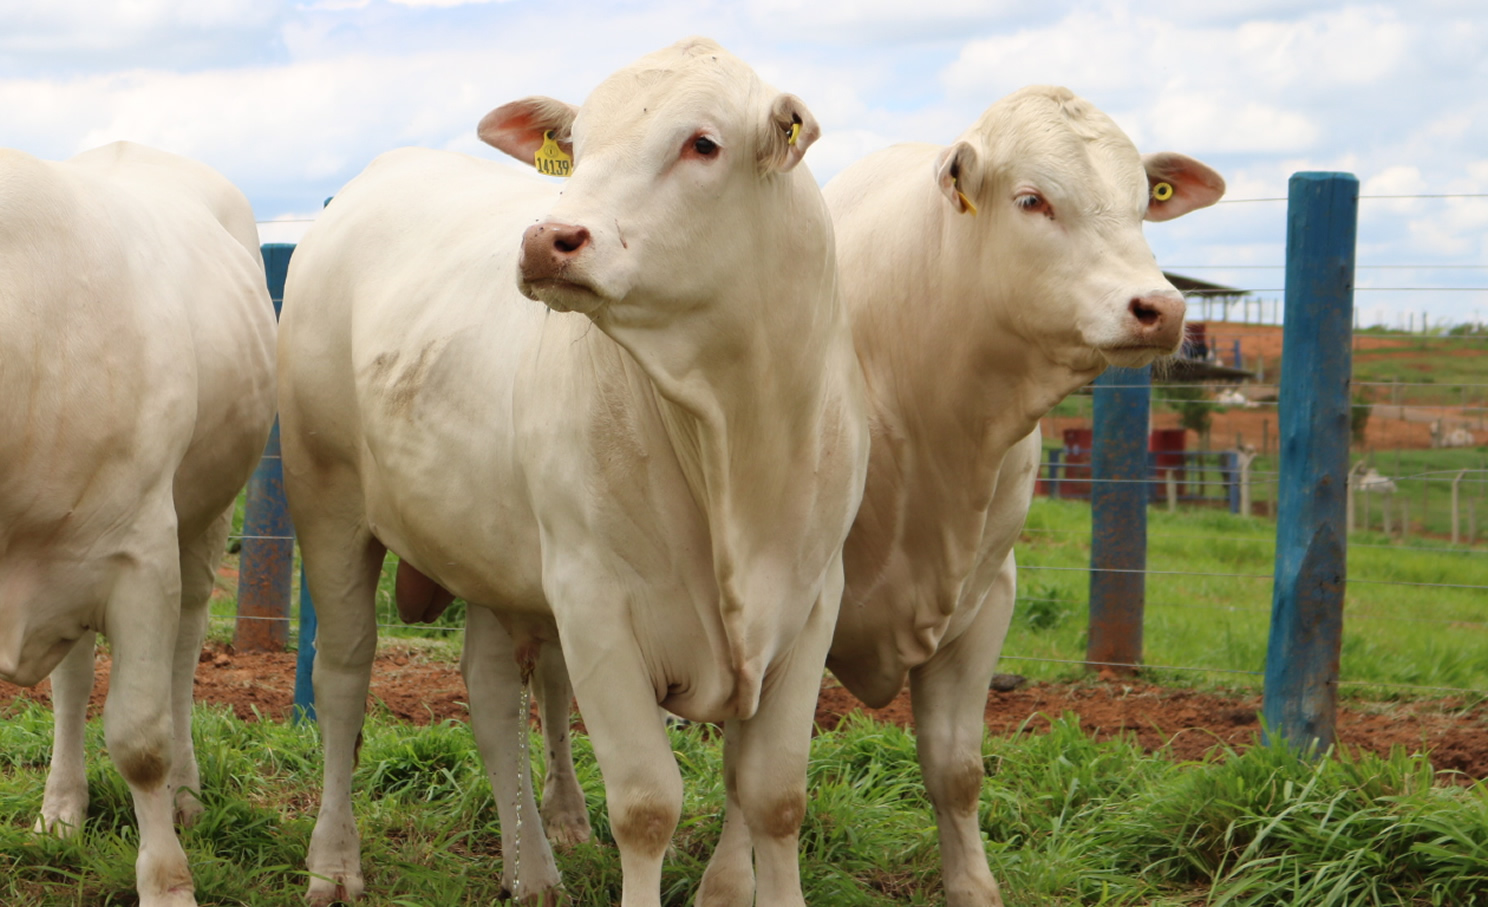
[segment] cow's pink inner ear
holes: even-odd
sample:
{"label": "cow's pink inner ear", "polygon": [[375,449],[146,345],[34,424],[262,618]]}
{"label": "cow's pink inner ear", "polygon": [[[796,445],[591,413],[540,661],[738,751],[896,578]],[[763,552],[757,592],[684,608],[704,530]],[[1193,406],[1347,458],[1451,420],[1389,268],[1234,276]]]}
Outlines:
{"label": "cow's pink inner ear", "polygon": [[570,131],[577,110],[570,105],[547,97],[531,97],[503,105],[490,112],[480,122],[476,131],[482,141],[529,165],[533,165],[536,152],[542,147],[546,135],[550,132],[566,154],[572,155]]}
{"label": "cow's pink inner ear", "polygon": [[1160,152],[1143,156],[1143,160],[1149,181],[1150,198],[1145,220],[1156,222],[1169,220],[1194,210],[1212,205],[1222,197],[1225,190],[1225,182],[1218,173],[1201,162],[1183,155],[1171,152]]}

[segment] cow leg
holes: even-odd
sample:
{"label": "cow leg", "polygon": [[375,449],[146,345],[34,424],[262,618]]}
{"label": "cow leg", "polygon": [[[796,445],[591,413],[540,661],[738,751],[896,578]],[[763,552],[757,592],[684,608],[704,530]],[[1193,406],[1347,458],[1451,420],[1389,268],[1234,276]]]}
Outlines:
{"label": "cow leg", "polygon": [[928,794],[936,815],[947,907],[1002,907],[1001,892],[989,869],[978,820],[978,810],[984,776],[982,746],[988,690],[1011,618],[1015,584],[1014,558],[1009,554],[973,622],[960,637],[942,646],[930,660],[911,671],[910,683],[917,738],[917,752]]}
{"label": "cow leg", "polygon": [[[599,625],[589,614],[577,633],[560,623],[560,634],[568,665],[582,667],[569,673],[604,780],[611,827],[621,858],[623,885],[621,907],[660,907],[661,864],[682,811],[682,780],[662,721],[658,720],[657,693],[631,627],[624,624]],[[602,602],[607,596],[596,589],[592,594],[549,597]]]}
{"label": "cow leg", "polygon": [[54,718],[54,744],[41,812],[34,829],[36,833],[54,833],[61,837],[70,837],[82,827],[89,801],[85,763],[84,741],[87,707],[94,682],[96,634],[89,632],[79,638],[72,649],[50,675]]}
{"label": "cow leg", "polygon": [[[799,834],[807,803],[806,775],[815,709],[841,594],[840,574],[823,592],[791,650],[771,667],[763,688],[758,711],[748,720],[729,722],[725,733],[739,738],[734,764],[736,800],[742,812],[753,851],[757,875],[755,903],[804,907],[799,864]],[[742,847],[734,843],[735,850],[726,855],[733,873],[717,875],[720,882],[736,879]],[[749,903],[737,900],[742,892],[721,886],[715,890],[723,904]]]}
{"label": "cow leg", "polygon": [[181,615],[172,665],[172,710],[174,733],[173,759],[169,784],[174,793],[174,817],[183,827],[192,825],[204,810],[199,800],[200,778],[191,732],[195,672],[207,630],[210,597],[215,587],[216,568],[221,558],[231,525],[231,509],[224,511],[201,535],[182,544],[180,549]]}
{"label": "cow leg", "polygon": [[321,731],[324,760],[321,804],[307,854],[307,868],[311,877],[307,898],[313,906],[359,898],[365,887],[360,863],[359,838],[352,810],[351,781],[358,753],[377,639],[375,593],[386,549],[362,526],[349,533],[296,512],[295,516],[306,573],[318,618],[313,680],[318,725]]}
{"label": "cow leg", "polygon": [[172,524],[169,541],[139,553],[134,562],[123,568],[107,605],[104,629],[110,640],[113,657],[109,691],[104,710],[105,737],[112,760],[131,789],[139,830],[139,851],[136,863],[137,886],[141,907],[192,907],[196,904],[186,859],[173,827],[174,790],[170,786],[174,740],[171,698],[172,677],[170,668],[180,621],[180,583],[177,542]]}
{"label": "cow leg", "polygon": [[542,646],[532,682],[540,710],[546,760],[541,809],[542,820],[548,839],[557,846],[569,846],[588,841],[592,835],[586,800],[575,771],[571,743],[571,708],[573,693],[561,647],[554,642]]}
{"label": "cow leg", "polygon": [[752,841],[738,792],[738,776],[739,752],[742,734],[737,727],[737,722],[725,722],[724,769],[726,800],[723,827],[719,843],[710,859],[696,896],[697,907],[751,907],[754,903],[755,888]]}
{"label": "cow leg", "polygon": [[520,707],[523,682],[511,637],[488,608],[471,605],[467,610],[467,625],[461,664],[471,702],[471,726],[496,800],[501,828],[503,863],[503,885],[519,905],[536,907],[555,901],[561,880],[535,800],[530,775],[530,758],[524,766],[525,749],[521,747],[519,736],[528,733],[528,717]]}

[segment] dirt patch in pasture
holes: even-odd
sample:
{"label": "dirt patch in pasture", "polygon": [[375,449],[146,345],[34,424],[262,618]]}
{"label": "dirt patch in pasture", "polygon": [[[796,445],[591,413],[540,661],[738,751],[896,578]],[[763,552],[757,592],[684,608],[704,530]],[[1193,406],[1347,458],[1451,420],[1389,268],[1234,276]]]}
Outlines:
{"label": "dirt patch in pasture", "polygon": [[[1035,733],[1047,731],[1053,718],[1073,713],[1086,733],[1099,740],[1130,736],[1147,752],[1165,750],[1174,760],[1201,760],[1223,745],[1241,751],[1256,742],[1260,731],[1261,694],[1211,692],[1159,686],[1139,681],[1094,680],[1082,683],[1035,683],[1010,692],[989,692],[984,721],[991,734],[1012,735],[1021,729]],[[1340,705],[1338,731],[1340,746],[1385,756],[1398,746],[1411,753],[1426,752],[1437,771],[1461,772],[1460,781],[1488,778],[1488,704],[1445,699],[1382,703],[1347,701]],[[878,720],[913,727],[908,695],[903,693],[885,709],[867,709],[829,678],[818,705],[817,721],[829,729],[846,714],[859,709]]]}
{"label": "dirt patch in pasture", "polygon": [[[1218,450],[1231,450],[1239,442],[1265,451],[1274,457],[1278,450],[1279,415],[1275,404],[1263,404],[1254,409],[1233,408],[1211,414],[1211,448]],[[1376,413],[1366,425],[1364,450],[1423,450],[1431,447],[1431,427],[1429,421],[1412,421],[1389,417]],[[1091,428],[1089,418],[1067,417],[1047,417],[1040,422],[1044,438],[1059,439],[1066,428]],[[1151,419],[1153,429],[1179,429],[1179,414],[1171,411],[1153,411]],[[1186,434],[1185,449],[1192,451],[1201,449],[1198,434],[1190,430]],[[1482,433],[1475,431],[1475,436],[1484,437]]]}
{"label": "dirt patch in pasture", "polygon": [[[1091,680],[1084,683],[1033,683],[1009,692],[989,691],[985,713],[988,732],[999,735],[1048,730],[1050,719],[1072,712],[1086,732],[1099,739],[1130,735],[1147,751],[1165,750],[1174,759],[1197,761],[1222,744],[1239,750],[1253,744],[1259,732],[1259,694],[1214,692],[1159,686],[1134,680]],[[1340,705],[1339,733],[1341,745],[1382,755],[1400,746],[1411,752],[1427,752],[1437,770],[1461,773],[1457,780],[1488,779],[1488,703],[1443,699],[1380,703],[1346,700]],[[241,720],[284,719],[292,712],[295,660],[293,653],[244,654],[215,643],[205,648],[196,675],[197,701],[229,706]],[[466,688],[456,665],[433,659],[417,648],[384,645],[375,663],[370,697],[398,719],[419,724],[468,717]],[[834,729],[849,712],[861,711],[881,721],[914,726],[907,691],[883,709],[866,709],[830,677],[825,678],[816,716],[821,727]],[[0,682],[0,720],[15,699],[50,700],[48,681],[26,690]],[[110,661],[100,654],[90,712],[98,715],[107,693]]]}

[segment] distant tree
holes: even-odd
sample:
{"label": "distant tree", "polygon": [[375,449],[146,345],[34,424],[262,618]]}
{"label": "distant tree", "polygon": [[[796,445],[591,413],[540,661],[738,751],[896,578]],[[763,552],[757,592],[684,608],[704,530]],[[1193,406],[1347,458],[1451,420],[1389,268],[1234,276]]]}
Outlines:
{"label": "distant tree", "polygon": [[1209,390],[1202,385],[1192,384],[1174,384],[1163,386],[1162,395],[1169,406],[1178,413],[1180,426],[1195,432],[1200,436],[1202,446],[1207,448],[1212,424],[1212,416],[1214,412],[1224,410],[1221,406],[1211,400]]}
{"label": "distant tree", "polygon": [[1367,397],[1355,392],[1352,399],[1352,405],[1350,411],[1350,430],[1353,443],[1357,445],[1364,445],[1367,425],[1372,411],[1372,407]]}

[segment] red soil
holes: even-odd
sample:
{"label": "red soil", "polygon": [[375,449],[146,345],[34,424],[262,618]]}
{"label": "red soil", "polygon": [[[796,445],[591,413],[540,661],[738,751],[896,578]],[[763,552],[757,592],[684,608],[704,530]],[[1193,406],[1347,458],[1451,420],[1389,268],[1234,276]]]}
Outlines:
{"label": "red soil", "polygon": [[[1258,733],[1259,694],[1203,692],[1114,679],[1075,683],[1035,683],[1011,692],[989,692],[985,715],[990,734],[1010,735],[1022,728],[1035,733],[1046,731],[1050,720],[1068,712],[1078,716],[1083,730],[1100,740],[1129,734],[1148,752],[1163,749],[1174,759],[1199,760],[1221,743],[1240,750],[1253,743]],[[1488,703],[1440,699],[1382,704],[1347,701],[1340,707],[1339,735],[1342,746],[1382,754],[1400,746],[1411,752],[1427,752],[1437,770],[1463,773],[1456,780],[1488,778]],[[240,654],[215,644],[204,651],[196,679],[197,701],[228,706],[243,720],[285,719],[293,708],[294,654]],[[386,645],[376,661],[371,695],[397,718],[419,724],[446,719],[467,719],[465,685],[455,665],[434,660],[414,649]],[[833,729],[847,713],[860,709],[878,720],[913,726],[907,692],[883,709],[867,710],[829,677],[824,683],[816,717],[822,728]],[[0,682],[0,719],[12,701],[23,698],[49,702],[49,683],[25,690]],[[91,711],[97,714],[107,692],[109,659],[100,655]]]}

